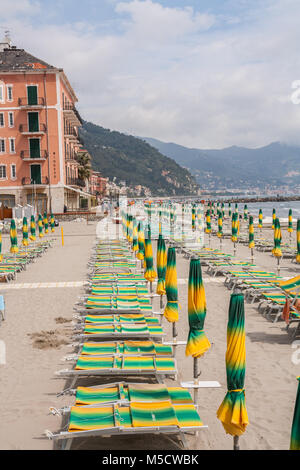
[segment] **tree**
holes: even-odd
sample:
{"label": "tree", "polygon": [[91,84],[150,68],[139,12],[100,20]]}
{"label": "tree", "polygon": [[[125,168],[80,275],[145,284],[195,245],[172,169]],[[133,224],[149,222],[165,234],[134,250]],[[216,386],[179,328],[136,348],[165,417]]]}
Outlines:
{"label": "tree", "polygon": [[80,166],[79,165],[78,172],[78,179],[82,181],[84,185],[86,180],[90,177],[92,169],[91,164],[91,158],[90,154],[87,151],[83,152],[77,153],[77,158],[76,158]]}

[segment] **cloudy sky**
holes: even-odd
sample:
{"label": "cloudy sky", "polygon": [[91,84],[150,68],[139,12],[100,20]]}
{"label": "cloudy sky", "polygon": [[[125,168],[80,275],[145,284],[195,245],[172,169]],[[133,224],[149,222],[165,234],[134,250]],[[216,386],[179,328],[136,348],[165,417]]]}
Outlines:
{"label": "cloudy sky", "polygon": [[10,29],[13,43],[51,64],[64,69],[79,98],[78,108],[84,118],[108,128],[141,136],[146,136],[199,148],[220,148],[233,145],[256,147],[275,141],[300,144],[300,104],[292,104],[293,82],[300,80],[300,0],[168,0],[0,0],[0,17],[1,35],[6,28]]}

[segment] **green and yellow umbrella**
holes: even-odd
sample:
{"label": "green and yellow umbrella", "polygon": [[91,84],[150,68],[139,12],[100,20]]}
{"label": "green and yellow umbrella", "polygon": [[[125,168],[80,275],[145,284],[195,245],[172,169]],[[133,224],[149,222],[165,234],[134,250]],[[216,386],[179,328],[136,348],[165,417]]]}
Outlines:
{"label": "green and yellow umbrella", "polygon": [[238,214],[237,212],[233,212],[232,217],[232,236],[231,238],[232,242],[236,243],[237,242],[238,228]]}
{"label": "green and yellow umbrella", "polygon": [[29,243],[28,238],[28,224],[27,219],[25,216],[23,219],[23,223],[22,230],[23,234],[22,245],[24,246],[28,246]]}
{"label": "green and yellow umbrella", "polygon": [[137,258],[140,260],[144,260],[145,250],[145,240],[143,228],[143,223],[141,222],[139,222],[138,227],[138,249]]}
{"label": "green and yellow umbrella", "polygon": [[55,230],[55,222],[53,213],[51,213],[50,222],[51,232],[54,232]]}
{"label": "green and yellow umbrella", "polygon": [[167,260],[166,275],[165,284],[167,299],[167,303],[164,311],[164,315],[167,320],[172,323],[177,322],[179,317],[178,312],[178,300],[177,281],[176,260],[176,256],[175,247],[169,247],[167,255]]}
{"label": "green and yellow umbrella", "polygon": [[195,358],[202,356],[211,346],[211,345],[204,332],[204,325],[206,314],[206,298],[202,278],[202,274],[200,260],[198,259],[191,259],[189,272],[188,291],[188,310],[189,332],[186,349],[186,357],[191,355]]}
{"label": "green and yellow umbrella", "polygon": [[220,238],[221,239],[223,235],[223,224],[222,213],[223,212],[219,211],[218,216],[218,230],[217,234],[218,238]]}
{"label": "green and yellow umbrella", "polygon": [[244,433],[249,422],[245,402],[245,392],[244,387],[246,351],[245,352],[244,303],[244,298],[242,294],[236,293],[232,293],[230,301],[227,331],[226,371],[227,375],[227,392],[225,397],[217,412],[217,417],[221,421],[226,432],[233,436],[240,436]]}
{"label": "green and yellow umbrella", "polygon": [[250,216],[249,219],[249,248],[252,249],[253,249],[255,245],[254,238],[254,229],[253,220],[253,216]]}
{"label": "green and yellow umbrella", "polygon": [[153,267],[153,252],[152,247],[150,229],[148,232],[148,238],[145,239],[145,255],[146,269],[144,275],[145,279],[151,283],[156,279],[157,275],[156,271]]}
{"label": "green and yellow umbrella", "polygon": [[137,252],[138,250],[138,234],[136,220],[134,217],[133,222],[133,243],[132,241],[133,252]]}
{"label": "green and yellow umbrella", "polygon": [[272,229],[275,229],[276,211],[275,208],[273,208],[272,213]]}
{"label": "green and yellow umbrella", "polygon": [[288,232],[291,233],[293,232],[293,224],[292,213],[292,209],[289,209],[288,220]]}
{"label": "green and yellow umbrella", "polygon": [[206,213],[206,228],[205,232],[209,234],[211,233],[211,221],[210,210],[208,209]]}
{"label": "green and yellow umbrella", "polygon": [[11,221],[10,231],[10,235],[11,245],[10,252],[15,254],[18,253],[19,249],[18,248],[17,233],[15,221],[13,218]]}
{"label": "green and yellow umbrella", "polygon": [[133,216],[131,215],[129,215],[128,233],[128,240],[131,244],[133,241]]}
{"label": "green and yellow umbrella", "polygon": [[157,294],[161,296],[166,294],[165,283],[166,272],[167,260],[167,256],[165,242],[163,237],[160,233],[159,236],[157,246],[157,273],[158,277],[157,288]]}
{"label": "green and yellow umbrella", "polygon": [[30,226],[30,231],[31,235],[30,236],[30,240],[35,241],[36,239],[36,224],[34,215],[31,215]]}
{"label": "green and yellow umbrella", "polygon": [[41,214],[39,214],[38,219],[38,223],[39,237],[42,238],[44,236],[43,231],[43,227],[42,218]]}
{"label": "green and yellow umbrella", "polygon": [[300,219],[298,219],[297,222],[297,249],[296,262],[299,263],[300,263]]}
{"label": "green and yellow umbrella", "polygon": [[228,214],[230,218],[232,213],[231,208],[231,203],[228,203]]}
{"label": "green and yellow umbrella", "polygon": [[282,257],[281,244],[282,237],[281,234],[280,222],[278,218],[276,218],[274,224],[274,249],[273,247],[272,253],[275,257],[280,258]]}
{"label": "green and yellow umbrella", "polygon": [[244,206],[244,220],[247,221],[248,219],[248,208],[246,204]]}
{"label": "green and yellow umbrella", "polygon": [[259,209],[258,224],[258,228],[262,229],[263,225],[263,216],[262,209]]}
{"label": "green and yellow umbrella", "polygon": [[2,231],[0,231],[0,261],[1,263],[3,259],[2,250]]}
{"label": "green and yellow umbrella", "polygon": [[195,231],[196,227],[195,223],[196,217],[195,204],[193,204],[192,207],[192,230]]}
{"label": "green and yellow umbrella", "polygon": [[44,212],[44,216],[43,220],[45,233],[48,233],[49,227],[47,215],[46,211]]}
{"label": "green and yellow umbrella", "polygon": [[298,382],[298,386],[296,399],[293,418],[291,434],[290,446],[290,450],[300,450],[300,376],[298,377],[297,378]]}

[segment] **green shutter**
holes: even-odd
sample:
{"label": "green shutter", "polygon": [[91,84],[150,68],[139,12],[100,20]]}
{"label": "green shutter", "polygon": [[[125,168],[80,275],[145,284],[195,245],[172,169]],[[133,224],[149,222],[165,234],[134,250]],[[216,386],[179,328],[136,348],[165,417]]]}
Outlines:
{"label": "green shutter", "polygon": [[28,105],[36,105],[38,104],[37,87],[38,86],[28,86],[27,89],[27,95]]}
{"label": "green shutter", "polygon": [[33,138],[35,139],[29,139],[30,159],[31,158],[40,158],[40,139]]}
{"label": "green shutter", "polygon": [[39,113],[37,112],[29,112],[28,115],[28,128],[29,132],[38,132],[39,130]]}
{"label": "green shutter", "polygon": [[39,165],[31,165],[31,176],[32,184],[41,184],[41,166]]}

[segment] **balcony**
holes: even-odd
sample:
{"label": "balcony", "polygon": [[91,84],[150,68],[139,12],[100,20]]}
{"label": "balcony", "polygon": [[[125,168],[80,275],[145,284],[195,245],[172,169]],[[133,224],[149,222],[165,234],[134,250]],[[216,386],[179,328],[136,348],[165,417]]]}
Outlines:
{"label": "balcony", "polygon": [[20,124],[19,127],[19,132],[24,135],[42,135],[46,133],[47,129],[46,125],[44,124],[40,124],[36,127],[31,127],[27,125],[29,124]]}
{"label": "balcony", "polygon": [[70,186],[85,187],[85,182],[82,180],[78,178],[66,177],[66,184]]}
{"label": "balcony", "polygon": [[23,109],[36,109],[43,108],[45,105],[45,99],[42,97],[37,97],[36,99],[32,99],[31,102],[29,102],[28,97],[21,97],[19,98],[18,99],[18,106]]}
{"label": "balcony", "polygon": [[35,180],[29,177],[23,177],[21,181],[22,185],[27,186],[34,186],[32,185],[39,186],[44,186],[49,185],[49,180],[47,176],[43,176],[45,177],[41,177]]}
{"label": "balcony", "polygon": [[65,127],[64,130],[64,137],[71,141],[75,142],[79,141],[79,136],[75,129],[76,128],[71,128]]}
{"label": "balcony", "polygon": [[74,105],[70,103],[66,102],[63,105],[63,110],[64,114],[73,125],[80,126],[82,125],[82,119],[78,111]]}
{"label": "balcony", "polygon": [[21,150],[20,155],[24,162],[25,161],[31,161],[35,160],[42,161],[46,160],[48,157],[48,153],[46,150],[42,150],[37,153],[35,152],[33,156],[30,150]]}

